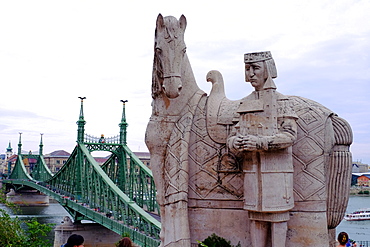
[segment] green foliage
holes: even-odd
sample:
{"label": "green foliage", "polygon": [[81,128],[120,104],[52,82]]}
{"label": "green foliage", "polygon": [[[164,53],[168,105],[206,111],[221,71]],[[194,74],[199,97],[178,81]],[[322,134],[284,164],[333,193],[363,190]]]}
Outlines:
{"label": "green foliage", "polygon": [[[233,245],[230,244],[230,241],[228,241],[225,239],[216,235],[214,232],[212,235],[207,238],[202,242],[198,241],[199,245],[197,246],[202,247],[234,247]],[[240,247],[240,243],[236,246],[235,247]]]}
{"label": "green foliage", "polygon": [[[54,245],[46,239],[47,234],[51,231],[54,224],[40,224],[35,218],[28,222],[22,221],[16,217],[11,219],[10,215],[3,209],[0,209],[0,246],[13,247],[50,247]],[[10,203],[6,201],[6,199],[0,196],[0,203],[5,205],[15,210],[17,209],[15,205]],[[26,230],[22,229],[22,224],[26,224]]]}
{"label": "green foliage", "polygon": [[21,227],[21,221],[17,218],[12,218],[8,215],[6,211],[2,209],[0,209],[0,246],[10,246],[8,247],[17,246],[23,246],[23,244],[26,240],[26,235],[24,231]]}
{"label": "green foliage", "polygon": [[199,245],[197,246],[204,247],[209,247],[200,241],[198,239],[197,241]]}
{"label": "green foliage", "polygon": [[363,195],[364,194],[365,195],[369,195],[370,193],[370,191],[368,190],[360,190],[358,193],[358,194]]}
{"label": "green foliage", "polygon": [[54,245],[48,242],[50,241],[46,238],[48,233],[52,230],[52,226],[55,224],[42,224],[40,223],[35,219],[30,220],[32,221],[26,222],[27,228],[26,235],[27,233],[27,247],[51,246]]}

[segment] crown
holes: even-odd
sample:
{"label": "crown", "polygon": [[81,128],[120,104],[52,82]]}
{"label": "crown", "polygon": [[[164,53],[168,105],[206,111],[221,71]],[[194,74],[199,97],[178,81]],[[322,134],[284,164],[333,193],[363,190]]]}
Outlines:
{"label": "crown", "polygon": [[248,53],[244,54],[244,62],[247,63],[251,63],[256,62],[263,61],[267,60],[272,59],[272,56],[270,51],[263,51],[265,52],[260,52]]}

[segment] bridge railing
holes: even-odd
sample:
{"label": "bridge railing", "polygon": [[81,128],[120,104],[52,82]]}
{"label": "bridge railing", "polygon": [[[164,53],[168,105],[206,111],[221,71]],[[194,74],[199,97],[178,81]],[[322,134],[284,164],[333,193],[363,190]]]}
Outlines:
{"label": "bridge railing", "polygon": [[[76,196],[72,194],[54,187],[44,182],[40,182],[36,181],[21,179],[6,179],[2,182],[6,183],[20,186],[21,187],[27,186],[36,189],[45,194],[53,198],[63,206],[72,215],[77,214],[84,216],[84,219],[88,219],[94,221],[119,234],[125,233],[129,233],[133,241],[141,246],[146,247],[157,247],[160,242],[156,237],[150,237],[147,233],[142,231],[140,228],[127,225],[126,226],[122,220],[115,219],[114,216],[108,215],[102,211],[91,208],[85,203],[83,203],[83,200],[76,200]],[[148,228],[146,232],[151,232]],[[122,218],[127,218],[126,216]]]}
{"label": "bridge railing", "polygon": [[124,146],[125,151],[129,157],[129,168],[131,176],[130,177],[131,181],[129,186],[130,190],[128,194],[133,201],[134,199],[136,203],[142,207],[147,209],[148,211],[155,212],[159,213],[159,206],[156,200],[156,189],[152,173],[152,171],[140,161],[138,157],[126,146]]}
{"label": "bridge railing", "polygon": [[[113,153],[105,163],[101,167],[113,182],[128,196],[140,206],[146,210],[152,212],[159,213],[159,207],[156,200],[156,189],[153,178],[152,171],[140,161],[138,157],[125,145],[120,145],[117,149],[112,152]],[[91,148],[91,144],[85,144],[90,148]]]}
{"label": "bridge railing", "polygon": [[[85,207],[104,215],[109,215],[112,219],[158,240],[161,226],[160,222],[158,221],[145,211],[126,195],[108,176],[97,163],[84,144],[79,143],[66,163],[54,177],[46,182],[52,190],[58,191],[67,195],[85,206]],[[106,223],[97,222],[103,225]]]}
{"label": "bridge railing", "polygon": [[111,137],[99,137],[87,134],[84,134],[84,142],[89,143],[106,143],[119,144],[120,142],[120,137],[119,135]]}
{"label": "bridge railing", "polygon": [[356,241],[357,247],[370,247],[370,241]]}
{"label": "bridge railing", "polygon": [[[19,183],[18,188],[27,185],[55,198],[62,204],[75,220],[90,219],[120,234],[129,231],[134,231],[138,238],[142,239],[140,243],[154,243],[154,245],[141,245],[145,246],[158,246],[161,223],[145,210],[160,213],[155,198],[156,191],[151,170],[143,164],[127,146],[119,143],[97,143],[95,139],[91,139],[92,143],[78,143],[66,163],[56,174],[52,175],[42,158],[29,176],[23,161],[24,157],[20,154],[8,181],[14,184]],[[92,151],[103,149],[112,152],[111,166],[106,169],[107,173],[103,170],[104,166],[100,166],[91,155]],[[112,138],[107,141],[116,142],[118,138]]]}
{"label": "bridge railing", "polygon": [[[140,231],[139,228],[129,227],[125,225],[120,221],[115,220],[113,216],[108,216],[105,214],[97,214],[95,210],[88,208],[86,204],[79,204],[72,201],[67,201],[66,199],[65,203],[69,205],[67,206],[71,208],[90,219],[101,224],[109,229],[118,233],[129,233],[131,239],[142,246],[159,246],[159,239],[149,238]],[[151,231],[148,228],[147,231]]]}

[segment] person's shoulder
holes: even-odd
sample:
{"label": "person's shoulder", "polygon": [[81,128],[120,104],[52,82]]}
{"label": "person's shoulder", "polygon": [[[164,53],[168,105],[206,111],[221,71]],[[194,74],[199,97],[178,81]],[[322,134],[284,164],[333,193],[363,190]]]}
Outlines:
{"label": "person's shoulder", "polygon": [[277,91],[276,90],[277,100],[289,100],[289,97]]}

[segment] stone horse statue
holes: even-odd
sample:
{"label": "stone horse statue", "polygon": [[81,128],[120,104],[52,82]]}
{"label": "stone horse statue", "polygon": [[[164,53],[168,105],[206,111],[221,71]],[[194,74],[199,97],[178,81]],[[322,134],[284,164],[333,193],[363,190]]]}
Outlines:
{"label": "stone horse statue", "polygon": [[[152,114],[147,127],[145,141],[151,155],[151,165],[157,190],[157,200],[161,209],[161,246],[172,247],[184,247],[197,246],[197,240],[201,241],[214,233],[231,241],[232,245],[251,246],[250,235],[250,224],[247,211],[243,209],[243,173],[238,159],[229,152],[226,142],[237,117],[236,110],[241,100],[231,101],[225,96],[223,79],[220,72],[213,70],[207,74],[206,80],[212,83],[212,89],[208,97],[197,85],[186,52],[184,37],[187,22],[183,14],[178,20],[171,16],[163,17],[160,13],[157,18],[155,36],[152,87]],[[352,133],[349,124],[325,107],[311,100],[295,96],[288,96],[294,104],[294,109],[298,116],[298,136],[293,146],[294,182],[294,208],[290,212],[286,245],[290,247],[300,247],[307,246],[326,247],[335,245],[335,229],[344,216],[348,200],[351,176],[351,154],[348,149],[352,141]]]}

